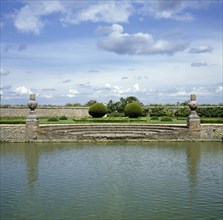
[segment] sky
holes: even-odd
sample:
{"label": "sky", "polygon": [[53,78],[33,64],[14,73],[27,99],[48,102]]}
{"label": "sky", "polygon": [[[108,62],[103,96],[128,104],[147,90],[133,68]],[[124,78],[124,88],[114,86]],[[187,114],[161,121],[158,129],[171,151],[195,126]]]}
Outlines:
{"label": "sky", "polygon": [[198,103],[203,103],[217,104],[222,103],[223,84],[222,61],[223,57],[222,48],[222,1],[209,0],[164,0],[136,0],[128,1],[120,0],[116,1],[110,0],[103,1],[81,0],[1,0],[0,30],[1,34],[1,92],[1,104],[26,104],[31,93],[36,93],[38,104],[62,105],[68,103],[79,103],[83,104],[93,99],[99,102],[108,103],[109,100],[118,101],[121,97],[136,96],[143,104],[160,103],[174,103],[187,101],[191,94],[196,94]]}

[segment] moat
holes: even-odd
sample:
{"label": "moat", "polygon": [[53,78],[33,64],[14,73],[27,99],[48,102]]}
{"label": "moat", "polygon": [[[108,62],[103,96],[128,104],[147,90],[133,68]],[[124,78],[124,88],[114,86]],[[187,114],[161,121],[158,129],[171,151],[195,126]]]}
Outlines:
{"label": "moat", "polygon": [[56,144],[42,143],[23,144],[19,143],[1,143],[1,176],[0,180],[1,192],[0,202],[1,206],[1,219],[222,219],[223,211],[223,194],[222,190],[223,184],[222,178],[223,174],[222,168],[223,164],[223,150],[221,142],[185,142],[177,143],[171,142],[131,143],[113,143],[78,144],[72,143],[60,143]]}

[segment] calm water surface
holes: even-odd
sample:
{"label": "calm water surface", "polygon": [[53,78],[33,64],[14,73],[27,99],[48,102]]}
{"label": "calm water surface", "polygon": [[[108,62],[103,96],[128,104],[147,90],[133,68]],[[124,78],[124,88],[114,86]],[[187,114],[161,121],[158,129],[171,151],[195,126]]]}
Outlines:
{"label": "calm water surface", "polygon": [[1,220],[8,219],[36,219],[40,220],[49,219],[149,219],[155,220],[160,219],[203,219],[223,219],[223,169],[223,149],[222,143],[184,143],[112,144],[71,144],[1,144],[1,178],[0,182],[1,192],[0,196]]}

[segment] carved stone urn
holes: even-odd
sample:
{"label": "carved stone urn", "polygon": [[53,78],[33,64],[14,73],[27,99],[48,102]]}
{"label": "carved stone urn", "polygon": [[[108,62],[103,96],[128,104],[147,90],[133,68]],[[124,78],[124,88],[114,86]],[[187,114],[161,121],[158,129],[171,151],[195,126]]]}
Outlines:
{"label": "carved stone urn", "polygon": [[36,113],[35,115],[35,110],[38,104],[36,101],[36,95],[34,94],[30,94],[30,99],[27,104],[29,108],[30,109],[29,114],[27,118],[27,120],[36,120],[37,118]]}
{"label": "carved stone urn", "polygon": [[28,102],[28,104],[27,104],[30,110],[33,111],[35,110],[38,104],[36,101],[36,95],[34,94],[30,94],[30,100]]}
{"label": "carved stone urn", "polygon": [[196,95],[194,94],[193,93],[190,97],[190,103],[189,101],[188,105],[191,110],[192,111],[196,110],[198,105],[197,104],[196,99]]}
{"label": "carved stone urn", "polygon": [[187,126],[190,128],[188,129],[195,130],[200,130],[200,118],[197,114],[196,110],[198,106],[196,99],[196,95],[194,94],[193,93],[190,97],[190,103],[189,101],[188,105],[191,111],[190,115],[188,117],[187,122]]}

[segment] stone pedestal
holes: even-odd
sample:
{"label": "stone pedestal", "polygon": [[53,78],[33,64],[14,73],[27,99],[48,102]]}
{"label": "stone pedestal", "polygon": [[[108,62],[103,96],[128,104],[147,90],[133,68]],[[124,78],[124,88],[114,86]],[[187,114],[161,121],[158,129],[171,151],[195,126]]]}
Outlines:
{"label": "stone pedestal", "polygon": [[187,123],[187,127],[192,131],[200,131],[201,127],[200,121],[200,117],[197,115],[196,111],[197,107],[196,96],[195,94],[192,94],[190,98],[191,100],[188,104],[191,110],[191,114],[188,116]]}
{"label": "stone pedestal", "polygon": [[191,111],[191,113],[189,117],[188,115],[187,122],[187,126],[190,130],[199,131],[201,127],[200,124],[201,126],[200,122],[200,118],[197,114],[196,111]]}
{"label": "stone pedestal", "polygon": [[34,110],[37,106],[37,102],[35,100],[35,94],[31,94],[30,97],[30,99],[28,103],[29,110],[30,108],[29,114],[26,120],[26,128],[27,138],[28,140],[32,140],[37,139],[37,135],[39,130],[39,122]]}

